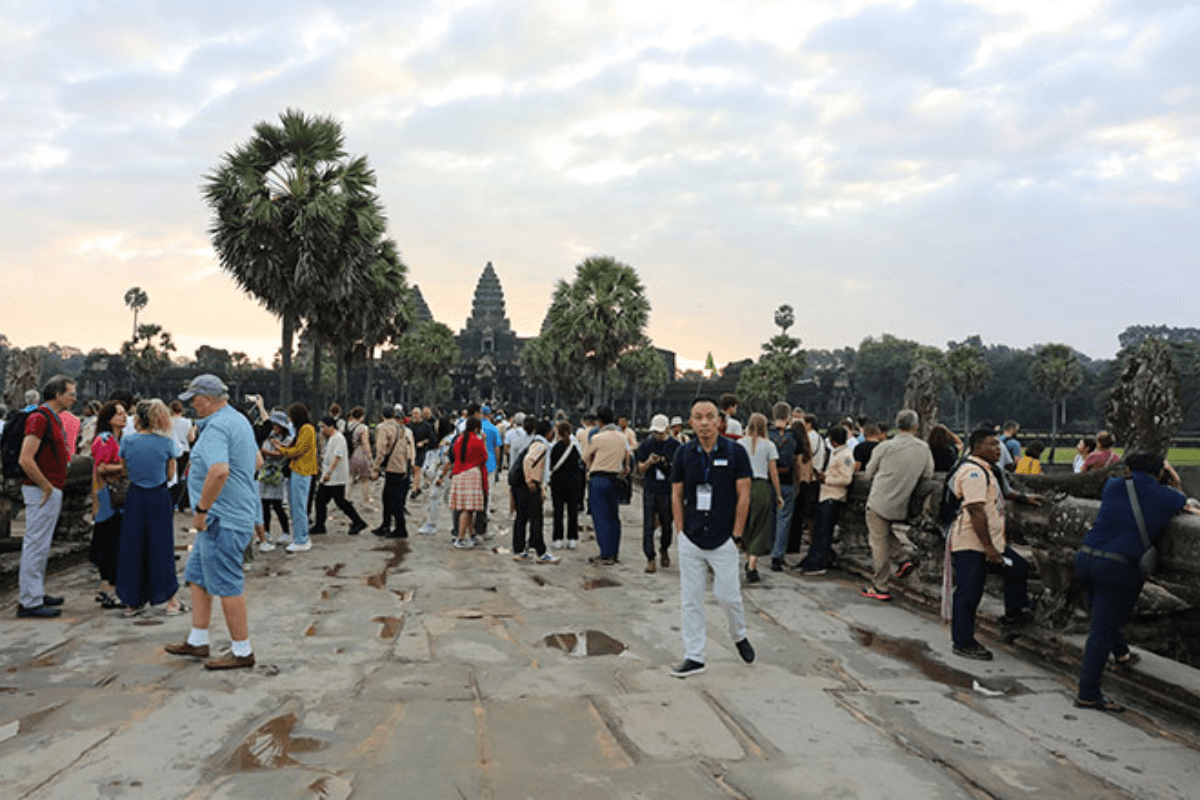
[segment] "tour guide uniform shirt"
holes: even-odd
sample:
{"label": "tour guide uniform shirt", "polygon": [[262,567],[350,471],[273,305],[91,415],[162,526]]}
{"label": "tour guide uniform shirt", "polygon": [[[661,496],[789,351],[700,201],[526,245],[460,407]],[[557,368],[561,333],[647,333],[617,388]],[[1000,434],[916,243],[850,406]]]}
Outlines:
{"label": "tour guide uniform shirt", "polygon": [[737,500],[737,479],[753,477],[747,450],[726,437],[719,435],[712,452],[704,452],[698,439],[680,447],[673,462],[671,480],[673,484],[682,483],[684,487],[684,535],[700,549],[715,550],[731,537],[736,514]]}

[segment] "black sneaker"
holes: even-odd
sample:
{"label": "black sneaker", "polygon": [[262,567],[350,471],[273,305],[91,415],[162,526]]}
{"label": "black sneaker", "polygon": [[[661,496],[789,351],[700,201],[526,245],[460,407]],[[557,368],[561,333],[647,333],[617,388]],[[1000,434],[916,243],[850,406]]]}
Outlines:
{"label": "black sneaker", "polygon": [[757,569],[747,569],[746,574],[746,581],[749,583],[756,583],[761,582],[761,578],[759,573]]}
{"label": "black sneaker", "polygon": [[389,531],[389,529],[385,527],[381,526],[374,528],[370,532],[376,536],[385,536]]}
{"label": "black sneaker", "polygon": [[359,522],[352,525],[348,531],[348,535],[357,535],[359,534],[368,527],[366,522]]}
{"label": "black sneaker", "polygon": [[751,664],[755,661],[755,652],[748,639],[744,638],[739,641],[735,645],[740,656],[744,663]]}
{"label": "black sneaker", "polygon": [[691,659],[685,659],[681,664],[672,669],[671,674],[676,677],[683,678],[702,673],[706,670],[706,666],[703,662],[699,662]]}
{"label": "black sneaker", "polygon": [[47,594],[43,596],[43,605],[51,607],[62,606],[65,602],[63,597],[59,596],[52,596]]}
{"label": "black sneaker", "polygon": [[[54,618],[61,616],[61,609],[57,608],[51,608],[44,605],[28,608],[19,604],[17,608],[16,616],[19,618]],[[703,664],[700,668],[703,669]]]}
{"label": "black sneaker", "polygon": [[1032,611],[1028,609],[1023,609],[1015,615],[1005,615],[998,618],[1001,624],[1007,626],[1014,626],[1028,624],[1034,622],[1034,615]]}
{"label": "black sneaker", "polygon": [[784,567],[784,563],[782,558],[771,558],[770,570],[777,572],[781,572]]}
{"label": "black sneaker", "polygon": [[953,645],[952,649],[955,654],[965,658],[983,661],[991,661],[993,658],[993,653],[978,643],[974,642],[966,646]]}
{"label": "black sneaker", "polygon": [[309,535],[323,535],[327,534],[327,529],[323,527],[318,528],[314,527],[309,529]]}

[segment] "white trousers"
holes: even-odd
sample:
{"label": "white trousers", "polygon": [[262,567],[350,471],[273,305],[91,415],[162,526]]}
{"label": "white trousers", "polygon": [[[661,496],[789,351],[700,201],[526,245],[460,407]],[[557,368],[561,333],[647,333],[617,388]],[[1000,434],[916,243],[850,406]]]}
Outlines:
{"label": "white trousers", "polygon": [[715,550],[705,550],[698,547],[685,535],[680,535],[678,547],[682,618],[681,624],[685,658],[704,663],[706,643],[706,617],[704,601],[707,578],[707,567],[711,566],[714,575],[713,594],[724,610],[730,634],[734,643],[746,637],[745,619],[740,587],[738,552],[731,538]]}
{"label": "white trousers", "polygon": [[25,507],[25,532],[22,545],[19,574],[19,603],[27,608],[34,608],[42,605],[44,596],[44,578],[53,535],[62,505],[63,492],[55,487],[45,504],[41,505],[43,490],[36,486],[21,486]]}

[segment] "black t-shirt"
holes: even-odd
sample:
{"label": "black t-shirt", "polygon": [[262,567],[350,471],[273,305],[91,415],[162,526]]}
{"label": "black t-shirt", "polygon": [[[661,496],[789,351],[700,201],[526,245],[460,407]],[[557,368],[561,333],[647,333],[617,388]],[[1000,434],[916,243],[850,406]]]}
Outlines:
{"label": "black t-shirt", "polygon": [[869,462],[872,452],[879,442],[871,440],[866,440],[856,445],[853,451],[853,455],[854,461],[860,464],[864,469]]}
{"label": "black t-shirt", "polygon": [[[433,438],[434,434],[432,426],[423,419],[421,422],[409,425],[413,435],[414,442],[417,452],[417,456],[423,459],[424,455],[437,443]],[[425,440],[425,444],[421,444],[422,440]]]}
{"label": "black t-shirt", "polygon": [[[679,447],[674,459],[671,476],[671,484],[684,484],[684,535],[701,549],[712,550],[723,545],[731,536],[736,515],[738,479],[753,477],[747,450],[726,437],[719,436],[711,453],[705,453],[697,439]],[[697,486],[703,484],[711,485],[711,509],[703,512],[697,508]]]}

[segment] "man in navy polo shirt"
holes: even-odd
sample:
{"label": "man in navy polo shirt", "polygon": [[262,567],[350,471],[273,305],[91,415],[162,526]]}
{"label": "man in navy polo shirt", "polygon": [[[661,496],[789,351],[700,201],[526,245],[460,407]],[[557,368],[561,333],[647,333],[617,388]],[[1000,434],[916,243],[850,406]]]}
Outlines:
{"label": "man in navy polo shirt", "polygon": [[752,470],[746,450],[719,434],[720,418],[716,402],[703,396],[693,401],[690,421],[697,438],[677,450],[671,472],[674,525],[682,532],[679,542],[682,618],[682,637],[685,650],[685,660],[671,671],[675,677],[685,677],[705,671],[706,626],[704,596],[708,566],[713,570],[713,593],[725,612],[732,638],[743,661],[748,664],[755,660],[755,652],[746,638],[745,621],[739,582],[739,559],[735,541],[740,542],[749,509]]}

